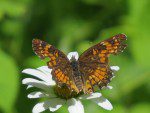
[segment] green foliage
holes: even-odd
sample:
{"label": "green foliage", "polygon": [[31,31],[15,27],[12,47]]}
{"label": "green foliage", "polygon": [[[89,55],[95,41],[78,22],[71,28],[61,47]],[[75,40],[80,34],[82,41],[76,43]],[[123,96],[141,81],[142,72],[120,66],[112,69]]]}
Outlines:
{"label": "green foliage", "polygon": [[14,61],[14,59],[13,59],[9,56],[4,53],[5,52],[0,51],[0,60],[1,64],[0,73],[1,74],[0,77],[0,108],[6,113],[8,113],[14,109],[13,107],[14,107],[16,97],[18,92],[19,84],[19,78],[18,69]]}
{"label": "green foliage", "polygon": [[141,111],[144,113],[149,113],[150,110],[149,105],[148,103],[141,103],[136,105],[135,105],[131,111],[131,113],[141,113]]}
{"label": "green foliage", "polygon": [[[130,14],[130,16],[126,19],[129,20],[127,24],[129,28],[127,31],[132,38],[131,39],[131,51],[133,54],[136,61],[139,65],[146,66],[150,66],[150,61],[148,59],[150,58],[149,47],[149,32],[150,20],[149,22],[150,16],[148,11],[150,8],[148,4],[150,4],[150,2],[149,0],[145,0],[141,2],[138,2],[134,0],[132,0],[130,4],[131,4],[130,9],[131,9]],[[126,28],[127,30],[127,25]],[[138,47],[139,49],[136,48]],[[144,59],[143,57],[144,55]]]}
{"label": "green foliage", "polygon": [[[150,73],[149,69],[150,65],[150,56],[149,47],[150,37],[149,39],[150,19],[149,10],[150,0],[144,0],[140,1],[132,0],[108,0],[110,1],[102,0],[71,0],[60,1],[44,0],[46,1],[38,0],[0,0],[0,64],[0,112],[9,113],[26,113],[31,112],[31,110],[34,105],[34,101],[27,101],[25,88],[20,85],[23,77],[21,73],[23,69],[28,67],[35,68],[46,64],[45,61],[41,61],[32,51],[31,43],[33,38],[39,38],[46,41],[55,46],[67,54],[69,51],[77,51],[81,54],[85,50],[91,46],[113,35],[120,33],[125,33],[128,37],[127,43],[128,45],[127,49],[120,55],[110,57],[110,65],[117,65],[121,68],[119,72],[116,73],[116,77],[112,80],[111,84],[114,88],[111,90],[102,90],[103,95],[111,101],[115,108],[111,111],[107,111],[92,103],[87,101],[84,102],[86,113],[108,113],[106,112],[115,113],[138,113],[142,112],[147,113],[150,111],[149,107],[150,103],[150,87],[149,80]],[[61,113],[67,113],[67,107],[63,107],[56,112]],[[20,92],[17,91],[20,86],[21,88]],[[20,77],[20,83],[17,82]]]}

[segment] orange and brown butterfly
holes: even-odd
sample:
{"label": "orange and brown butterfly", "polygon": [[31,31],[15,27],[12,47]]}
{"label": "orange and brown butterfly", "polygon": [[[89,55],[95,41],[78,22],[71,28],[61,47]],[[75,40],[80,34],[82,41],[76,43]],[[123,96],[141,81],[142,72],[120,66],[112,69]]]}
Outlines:
{"label": "orange and brown butterfly", "polygon": [[94,86],[98,86],[100,89],[108,84],[113,76],[112,70],[110,68],[108,58],[110,54],[112,54],[116,55],[121,52],[125,49],[127,45],[122,42],[127,39],[125,34],[118,34],[114,36],[95,45],[91,47],[81,54],[79,58],[77,60],[74,56],[69,60],[65,54],[53,46],[45,42],[38,39],[33,39],[32,44],[34,52],[42,59],[46,58],[46,57],[50,58],[49,62],[47,62],[48,67],[52,69],[51,75],[52,73],[53,78],[56,82],[56,84],[60,87],[67,86],[71,91],[75,91],[77,93],[83,92],[87,94],[94,92]]}

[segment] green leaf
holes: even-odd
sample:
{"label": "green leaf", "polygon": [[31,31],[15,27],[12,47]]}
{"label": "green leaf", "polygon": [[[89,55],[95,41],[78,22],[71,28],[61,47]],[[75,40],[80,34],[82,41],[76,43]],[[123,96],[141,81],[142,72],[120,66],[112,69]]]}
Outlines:
{"label": "green leaf", "polygon": [[14,61],[14,59],[13,59],[0,50],[0,64],[1,62],[0,71],[0,107],[4,112],[8,113],[13,110],[13,108],[17,94],[18,90],[19,81],[18,81],[19,79],[18,70],[16,65]]}

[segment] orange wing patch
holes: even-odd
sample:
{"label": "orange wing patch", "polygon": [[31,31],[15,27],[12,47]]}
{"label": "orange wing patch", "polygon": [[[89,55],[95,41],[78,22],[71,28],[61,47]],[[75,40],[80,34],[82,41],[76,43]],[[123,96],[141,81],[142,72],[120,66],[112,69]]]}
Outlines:
{"label": "orange wing patch", "polygon": [[93,92],[93,86],[91,84],[92,81],[91,80],[87,80],[85,83],[84,89],[82,90],[86,93],[84,94],[89,94]]}
{"label": "orange wing patch", "polygon": [[67,75],[62,71],[58,68],[59,69],[54,69],[54,71],[52,71],[52,74],[56,76],[55,78],[55,82],[56,80],[57,82],[60,86],[66,85],[70,88],[69,89],[76,91],[78,94],[79,92],[79,91],[74,83],[68,76],[69,75]]}
{"label": "orange wing patch", "polygon": [[86,82],[85,93],[92,93],[94,90],[93,86],[94,87],[96,84],[100,89],[104,86],[108,86],[106,85],[110,82],[110,78],[114,75],[112,75],[112,71],[110,74],[109,70],[110,72],[111,70],[106,67],[105,68],[103,67],[99,69],[97,69],[94,71],[89,76],[89,78]]}
{"label": "orange wing patch", "polygon": [[52,45],[48,44],[45,42],[38,39],[35,39],[32,41],[33,45],[33,49],[36,54],[42,59],[46,58],[44,57],[49,57],[50,59],[50,60],[47,64],[50,68],[54,68],[52,67],[56,66],[57,62],[56,59],[58,59],[58,50],[53,47]]}
{"label": "orange wing patch", "polygon": [[117,34],[119,35],[116,35],[113,37],[109,39],[102,42],[104,44],[101,44],[106,46],[106,50],[108,51],[108,54],[115,54],[115,55],[121,52],[123,52],[123,51],[127,46],[127,45],[122,43],[124,42],[122,41],[127,40],[126,35],[122,34]]}
{"label": "orange wing patch", "polygon": [[58,54],[57,56],[58,52],[57,52],[53,54],[50,54],[48,55],[50,59],[49,63],[48,61],[47,64],[49,68],[54,68],[52,67],[56,66],[57,62],[56,60],[58,59]]}
{"label": "orange wing patch", "polygon": [[33,39],[32,44],[33,50],[41,59],[45,59],[44,58],[49,56],[50,54],[49,55],[49,50],[51,47],[51,45],[50,45],[45,42],[38,39]]}

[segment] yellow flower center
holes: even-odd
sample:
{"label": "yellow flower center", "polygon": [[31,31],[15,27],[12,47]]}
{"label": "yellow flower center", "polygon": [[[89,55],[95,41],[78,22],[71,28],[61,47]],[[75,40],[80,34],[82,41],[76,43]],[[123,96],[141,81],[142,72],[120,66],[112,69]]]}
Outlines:
{"label": "yellow flower center", "polygon": [[83,94],[83,92],[77,93],[75,91],[71,91],[67,86],[64,86],[60,87],[56,85],[54,88],[55,94],[59,97],[63,99],[68,99],[77,97],[82,94]]}

